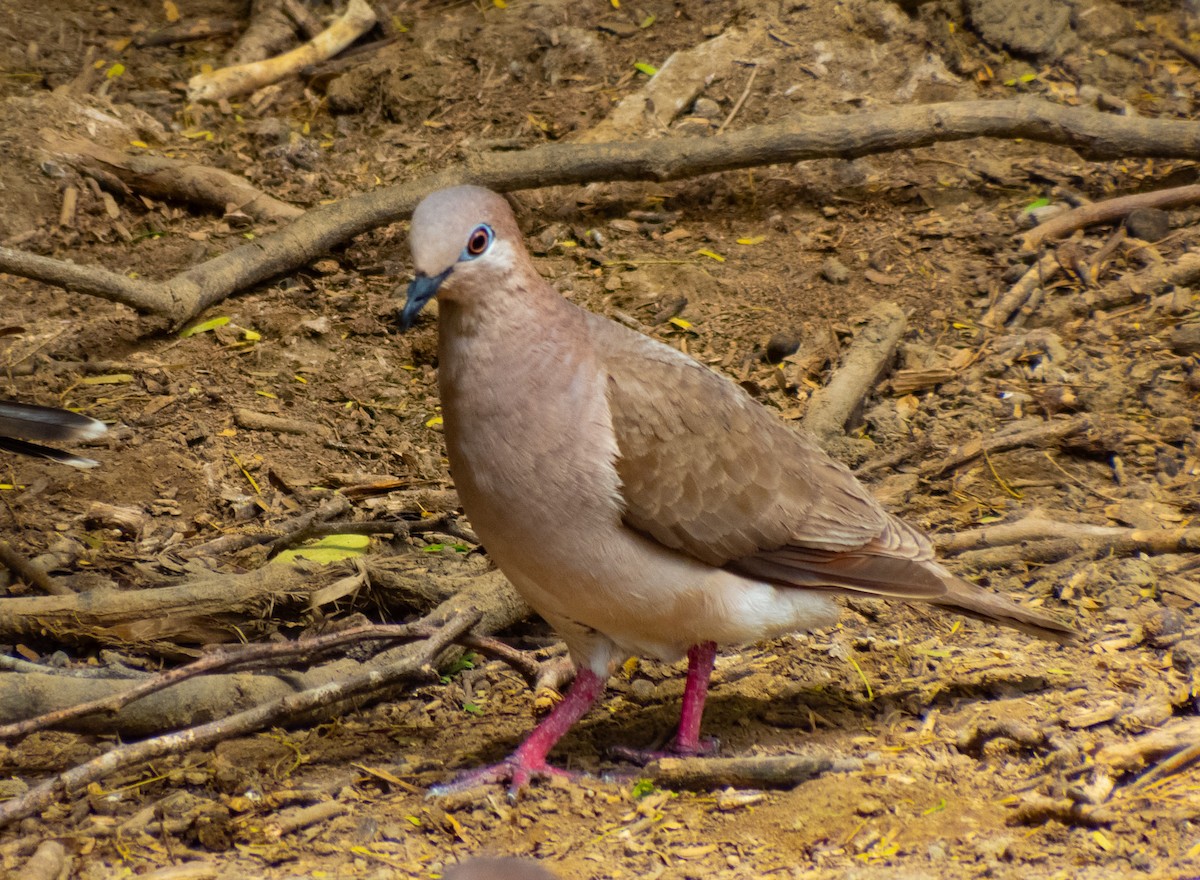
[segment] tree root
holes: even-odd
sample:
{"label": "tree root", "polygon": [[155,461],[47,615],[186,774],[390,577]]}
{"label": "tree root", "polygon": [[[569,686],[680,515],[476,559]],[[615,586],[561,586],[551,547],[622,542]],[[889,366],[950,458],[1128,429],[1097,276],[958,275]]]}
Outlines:
{"label": "tree root", "polygon": [[18,797],[0,804],[0,827],[39,812],[91,783],[121,770],[170,754],[178,754],[236,736],[241,736],[271,725],[333,709],[365,694],[380,695],[391,686],[405,681],[433,679],[436,675],[433,665],[439,654],[478,621],[478,614],[455,614],[443,619],[434,613],[420,623],[437,631],[428,639],[380,655],[380,663],[350,678],[284,696],[253,708],[194,727],[122,746],[46,780]]}
{"label": "tree root", "polygon": [[242,177],[220,169],[147,154],[136,155],[117,151],[81,137],[46,130],[42,135],[44,150],[111,189],[115,181],[127,193],[132,190],[154,198],[183,202],[216,211],[223,215],[233,209],[260,221],[281,223],[293,220],[305,213],[303,209],[276,199],[260,191]]}
{"label": "tree root", "polygon": [[870,113],[824,117],[796,117],[773,125],[752,126],[731,134],[604,144],[551,143],[517,153],[476,155],[463,164],[408,183],[382,188],[308,211],[289,226],[160,281],[134,279],[96,267],[87,267],[0,247],[0,270],[123,304],[148,314],[161,316],[177,327],[234,292],[301,267],[356,235],[409,216],[419,199],[439,188],[469,182],[502,191],[613,180],[672,180],[727,170],[832,157],[850,158],[977,137],[1022,138],[1070,146],[1087,157],[1101,159],[1132,155],[1188,158],[1200,152],[1200,126],[1188,121],[1122,117],[1030,99],[1006,101],[977,101],[897,107]]}

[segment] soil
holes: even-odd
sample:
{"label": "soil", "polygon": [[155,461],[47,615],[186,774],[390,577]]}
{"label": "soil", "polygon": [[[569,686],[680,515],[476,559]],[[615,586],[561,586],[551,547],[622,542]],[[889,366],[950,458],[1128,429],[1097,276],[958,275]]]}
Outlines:
{"label": "soil", "polygon": [[[608,756],[613,745],[650,745],[670,733],[682,690],[682,669],[640,659],[619,671],[601,705],[565,738],[553,757],[582,776],[533,785],[512,805],[494,788],[438,800],[427,787],[510,751],[549,704],[500,662],[446,670],[446,678],[320,723],[236,739],[112,778],[0,832],[0,866],[13,877],[43,840],[64,842],[73,878],[102,878],[192,862],[200,877],[436,877],[452,863],[481,852],[532,856],[563,878],[1182,877],[1200,874],[1200,771],[1187,764],[1137,782],[1162,755],[1137,743],[1195,713],[1199,662],[1196,555],[1182,552],[956,570],[1077,624],[1086,638],[1066,648],[925,609],[850,602],[837,628],[722,652],[704,725],[724,755],[820,754],[855,762],[788,790],[673,792],[636,784],[636,770]],[[541,272],[580,305],[636,324],[732,376],[787,419],[797,419],[875,302],[896,301],[909,317],[897,369],[952,371],[936,385],[896,394],[882,384],[838,453],[854,467],[893,457],[866,478],[891,510],[941,536],[1040,510],[1052,519],[1155,530],[1185,527],[1200,511],[1197,409],[1200,369],[1184,331],[1199,315],[1190,289],[1098,309],[1082,305],[1089,290],[1157,262],[1170,267],[1193,242],[1195,216],[1176,210],[1164,239],[1116,246],[1093,273],[1062,273],[1016,326],[989,332],[978,323],[988,305],[1029,267],[1017,238],[1038,202],[1080,202],[1192,182],[1195,162],[1138,159],[1093,164],[1060,147],[993,140],[720,174],[668,184],[608,183],[525,191],[512,197]],[[38,152],[42,129],[71,129],[122,150],[147,150],[233,171],[280,199],[307,207],[448,167],[471,153],[582,137],[669,55],[740,27],[756,36],[679,118],[636,136],[710,135],[796,114],[852,113],[889,104],[1032,96],[1158,117],[1194,117],[1200,74],[1161,38],[1198,27],[1176,4],[945,2],[638,2],[378,3],[394,42],[220,105],[186,105],[184,82],[231,47],[231,35],[145,48],[135,39],[179,22],[242,21],[249,12],[234,0],[122,5],[10,0],[0,8],[0,244],[144,277],[163,277],[265,232],[241,218],[129,193],[117,198]],[[243,570],[261,558],[181,562],[172,551],[310,509],[328,490],[387,477],[406,490],[452,488],[437,421],[435,325],[395,334],[396,291],[409,272],[404,223],[366,234],[291,276],[236,295],[204,315],[229,322],[186,338],[119,305],[0,275],[0,357],[3,397],[80,409],[112,425],[91,472],[9,457],[0,461],[3,535],[75,588],[148,586],[208,564]],[[918,470],[961,443],[1075,412],[1139,429],[1114,446],[1003,450],[927,479]],[[0,747],[0,789],[7,796],[112,747],[119,737],[51,732]],[[188,654],[30,639],[5,653],[51,663],[174,662]],[[448,563],[478,571],[486,558],[433,536],[374,542],[372,553],[418,553],[445,542]],[[96,501],[136,510],[144,524],[132,533],[95,525],[86,515]],[[411,495],[357,499],[364,518],[413,514]],[[308,426],[301,434],[246,429],[235,417],[244,408]],[[553,647],[553,633],[533,620],[505,634],[523,648]],[[259,627],[290,635],[323,621],[298,608]],[[1114,232],[1100,226],[1075,244],[1090,259]],[[778,369],[761,356],[790,338],[800,346]],[[60,224],[62,191],[79,189],[75,218]],[[345,611],[401,616],[366,599]],[[30,592],[11,578],[4,596]]]}

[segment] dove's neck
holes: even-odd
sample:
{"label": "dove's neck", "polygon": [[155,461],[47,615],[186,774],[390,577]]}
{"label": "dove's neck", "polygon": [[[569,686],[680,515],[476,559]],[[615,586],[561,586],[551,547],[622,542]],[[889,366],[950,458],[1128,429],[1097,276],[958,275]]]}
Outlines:
{"label": "dove's neck", "polygon": [[[510,285],[488,297],[474,297],[439,306],[439,383],[450,469],[470,520],[502,567],[522,564],[505,558],[506,550],[527,547],[530,540],[542,540],[566,519],[610,527],[619,516],[617,475],[613,463],[616,453],[606,395],[606,374],[591,334],[587,313],[562,298],[552,287],[536,278],[529,289],[518,290]],[[592,488],[581,494],[580,483]]]}

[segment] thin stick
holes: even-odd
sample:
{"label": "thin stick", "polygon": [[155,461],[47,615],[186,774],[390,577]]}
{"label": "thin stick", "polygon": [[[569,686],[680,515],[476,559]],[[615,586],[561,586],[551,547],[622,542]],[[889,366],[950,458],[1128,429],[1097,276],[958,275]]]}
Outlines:
{"label": "thin stick", "polygon": [[747,82],[742,93],[727,117],[717,129],[717,134],[722,134],[737,115],[746,101],[750,93],[753,84],[759,70],[758,66],[754,64]]}
{"label": "thin stick", "polygon": [[1200,184],[1190,185],[1119,197],[1078,207],[1054,217],[1025,234],[1021,246],[1022,250],[1035,251],[1047,241],[1063,237],[1086,226],[1112,222],[1124,218],[1134,210],[1150,207],[1164,209],[1183,207],[1200,201]]}
{"label": "thin stick", "polygon": [[50,577],[46,572],[29,560],[17,553],[7,542],[0,540],[0,564],[7,568],[27,583],[50,595],[66,596],[75,595],[75,591]]}

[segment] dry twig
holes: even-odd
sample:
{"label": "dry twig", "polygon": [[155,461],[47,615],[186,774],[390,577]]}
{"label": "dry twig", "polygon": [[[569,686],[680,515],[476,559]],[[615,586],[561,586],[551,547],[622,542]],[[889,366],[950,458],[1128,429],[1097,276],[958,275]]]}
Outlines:
{"label": "dry twig", "polygon": [[345,12],[337,21],[310,41],[288,52],[270,59],[251,62],[195,75],[188,83],[188,101],[214,101],[247,93],[296,73],[310,65],[335,56],[372,28],[376,22],[375,12],[365,0],[350,0]]}
{"label": "dry twig", "polygon": [[1054,252],[1043,256],[1007,291],[990,306],[980,321],[983,326],[991,328],[1001,327],[1015,316],[1029,299],[1035,290],[1041,287],[1057,273],[1060,267]]}
{"label": "dry twig", "polygon": [[883,303],[872,312],[868,323],[855,337],[843,361],[828,384],[814,392],[802,424],[820,443],[844,434],[846,424],[862,405],[863,400],[870,394],[892,360],[906,325],[905,315],[898,306],[892,303]]}
{"label": "dry twig", "polygon": [[1093,428],[1093,420],[1087,416],[1076,416],[1069,419],[1049,421],[1025,430],[1015,431],[985,440],[976,438],[955,448],[942,460],[925,465],[920,471],[920,476],[925,479],[935,479],[952,470],[977,458],[986,453],[990,454],[1028,446],[1037,447],[1061,443],[1066,439],[1089,433]]}
{"label": "dry twig", "polygon": [[786,755],[730,758],[662,758],[652,762],[645,769],[646,776],[663,787],[702,791],[731,786],[737,788],[792,788],[807,780],[828,772],[843,772],[860,769],[862,762],[851,759],[834,759],[827,757]]}
{"label": "dry twig", "polygon": [[1141,208],[1151,208],[1168,209],[1188,206],[1200,202],[1200,185],[1189,185],[1118,197],[1081,206],[1058,215],[1032,229],[1023,236],[1021,248],[1026,251],[1035,251],[1048,241],[1064,237],[1077,230],[1092,225],[1114,222]]}

